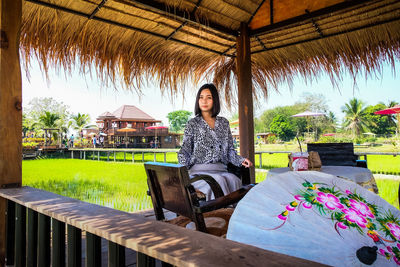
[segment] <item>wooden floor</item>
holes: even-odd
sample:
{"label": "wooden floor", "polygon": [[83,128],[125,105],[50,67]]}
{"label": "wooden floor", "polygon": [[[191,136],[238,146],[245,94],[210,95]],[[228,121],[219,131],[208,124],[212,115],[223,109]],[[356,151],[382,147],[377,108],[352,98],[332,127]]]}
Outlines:
{"label": "wooden floor", "polygon": [[[136,252],[130,249],[125,248],[125,266],[128,267],[132,267],[136,266]],[[101,240],[102,250],[102,266],[108,266],[108,241],[104,239]],[[82,266],[85,266],[86,250],[86,236],[84,232],[82,235]],[[153,209],[149,209],[149,210],[140,211],[134,213],[142,215],[147,218],[156,220]],[[167,219],[171,219],[177,216],[173,213],[165,210],[164,214],[166,218]],[[161,262],[157,262],[155,266],[161,266]]]}

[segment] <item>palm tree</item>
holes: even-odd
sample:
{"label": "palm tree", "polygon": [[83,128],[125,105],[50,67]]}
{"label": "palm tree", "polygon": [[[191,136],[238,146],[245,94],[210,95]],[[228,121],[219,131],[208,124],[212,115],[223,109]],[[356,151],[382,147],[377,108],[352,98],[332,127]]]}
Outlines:
{"label": "palm tree", "polygon": [[365,117],[366,115],[364,102],[355,98],[353,98],[347,103],[342,108],[342,112],[345,113],[344,122],[344,126],[348,129],[352,131],[356,136],[360,136],[361,133],[365,132],[365,131],[368,127],[369,122],[367,121]]}
{"label": "palm tree", "polygon": [[71,116],[73,127],[73,128],[79,132],[81,132],[83,128],[88,127],[89,125],[90,120],[90,116],[87,114],[81,114],[79,113],[76,115]]}
{"label": "palm tree", "polygon": [[45,128],[57,128],[57,123],[60,118],[61,117],[57,114],[47,111],[39,117],[40,124]]}

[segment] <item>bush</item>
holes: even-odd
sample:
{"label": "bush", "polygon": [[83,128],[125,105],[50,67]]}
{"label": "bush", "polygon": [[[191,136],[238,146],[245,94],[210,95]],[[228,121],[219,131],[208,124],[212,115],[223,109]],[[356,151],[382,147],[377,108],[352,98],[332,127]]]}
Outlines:
{"label": "bush", "polygon": [[269,136],[266,138],[267,143],[271,144],[275,144],[277,140],[277,137],[273,135]]}
{"label": "bush", "polygon": [[30,142],[23,142],[22,145],[23,149],[36,149],[39,144],[40,143]]}

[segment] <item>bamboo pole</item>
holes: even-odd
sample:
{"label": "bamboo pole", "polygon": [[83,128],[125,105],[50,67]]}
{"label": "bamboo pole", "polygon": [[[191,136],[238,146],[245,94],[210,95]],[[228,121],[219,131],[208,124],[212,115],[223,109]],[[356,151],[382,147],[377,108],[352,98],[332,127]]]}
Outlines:
{"label": "bamboo pole", "polygon": [[[240,152],[241,156],[248,158],[254,163],[254,133],[253,110],[252,86],[251,60],[249,30],[246,24],[241,23],[240,34],[237,38],[237,59],[238,91],[239,115],[239,126],[240,148]],[[250,171],[250,179],[251,183],[255,183],[255,170],[253,166]]]}
{"label": "bamboo pole", "polygon": [[[22,89],[21,74],[19,58],[19,48],[20,32],[22,12],[22,0],[0,0],[0,36],[1,40],[0,45],[0,187],[10,187],[21,186],[22,180],[22,140],[21,136],[22,130]],[[5,199],[0,199],[0,266],[5,266],[5,253],[6,219],[5,215],[6,211]]]}

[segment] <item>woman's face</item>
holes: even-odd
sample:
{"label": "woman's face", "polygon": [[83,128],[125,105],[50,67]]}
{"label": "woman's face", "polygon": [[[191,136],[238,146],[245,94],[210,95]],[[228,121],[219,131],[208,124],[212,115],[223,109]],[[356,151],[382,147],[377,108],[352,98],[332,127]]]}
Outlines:
{"label": "woman's face", "polygon": [[212,111],[213,105],[213,100],[211,92],[209,89],[205,89],[201,91],[199,99],[199,106],[201,111],[204,112],[208,112]]}

